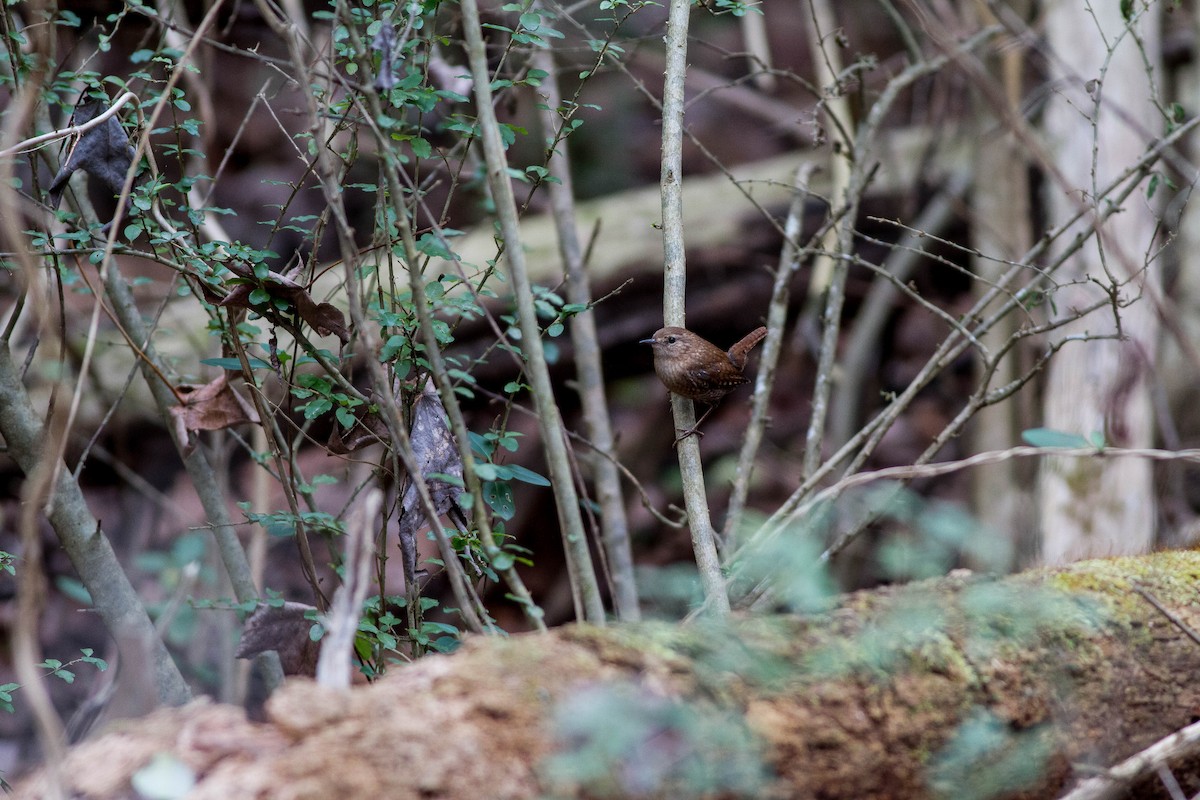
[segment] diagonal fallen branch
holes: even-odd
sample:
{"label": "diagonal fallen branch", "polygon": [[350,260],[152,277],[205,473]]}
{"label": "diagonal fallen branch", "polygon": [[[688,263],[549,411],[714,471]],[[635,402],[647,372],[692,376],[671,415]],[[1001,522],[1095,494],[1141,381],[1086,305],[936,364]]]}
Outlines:
{"label": "diagonal fallen branch", "polygon": [[1200,755],[1200,722],[1196,722],[1163,738],[1100,775],[1084,780],[1068,793],[1061,796],[1060,800],[1119,800],[1128,796],[1129,789],[1135,784],[1166,768],[1170,763]]}

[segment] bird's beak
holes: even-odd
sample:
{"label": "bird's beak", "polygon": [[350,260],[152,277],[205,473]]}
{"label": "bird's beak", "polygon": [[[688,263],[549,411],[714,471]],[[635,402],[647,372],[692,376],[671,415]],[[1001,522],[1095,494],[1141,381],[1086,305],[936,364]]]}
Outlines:
{"label": "bird's beak", "polygon": [[653,345],[656,341],[653,337],[641,340],[639,340],[639,343],[644,344],[649,344]]}

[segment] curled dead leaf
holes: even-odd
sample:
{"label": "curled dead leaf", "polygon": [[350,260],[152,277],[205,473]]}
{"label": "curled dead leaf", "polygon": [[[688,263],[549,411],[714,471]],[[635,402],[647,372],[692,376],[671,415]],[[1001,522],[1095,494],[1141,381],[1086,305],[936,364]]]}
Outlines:
{"label": "curled dead leaf", "polygon": [[222,372],[220,376],[211,382],[203,385],[180,384],[174,388],[181,401],[180,405],[172,407],[170,411],[177,436],[184,447],[185,454],[190,453],[195,445],[195,432],[203,430],[217,430],[243,423],[261,423],[259,415],[252,405],[240,395],[229,385],[226,373]]}
{"label": "curled dead leaf", "polygon": [[278,653],[284,673],[290,675],[315,676],[321,643],[312,639],[309,633],[314,622],[308,618],[310,612],[316,612],[315,607],[297,602],[286,602],[281,607],[263,603],[247,618],[235,654],[236,658],[249,659],[265,652],[274,651]]}

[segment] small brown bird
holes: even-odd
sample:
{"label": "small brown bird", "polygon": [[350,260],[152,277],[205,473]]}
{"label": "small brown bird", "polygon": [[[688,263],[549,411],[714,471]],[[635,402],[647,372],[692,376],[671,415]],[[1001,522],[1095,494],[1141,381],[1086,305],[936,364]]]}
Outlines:
{"label": "small brown bird", "polygon": [[676,443],[693,434],[704,435],[696,429],[728,393],[749,381],[743,374],[750,351],[767,335],[767,328],[761,326],[745,336],[725,352],[698,335],[680,327],[665,327],[656,332],[653,337],[639,341],[652,346],[655,370],[661,381],[672,393],[710,405],[693,428],[685,431],[676,439]]}

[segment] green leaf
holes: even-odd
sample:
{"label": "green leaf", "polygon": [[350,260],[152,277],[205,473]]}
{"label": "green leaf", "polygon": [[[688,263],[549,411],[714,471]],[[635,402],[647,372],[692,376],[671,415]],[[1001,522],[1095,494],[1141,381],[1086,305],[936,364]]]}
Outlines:
{"label": "green leaf", "polygon": [[[206,365],[218,367],[223,369],[241,371],[241,363],[237,358],[231,357],[224,358],[215,358],[203,359],[199,363]],[[247,359],[251,369],[269,369],[271,364],[255,357],[249,357]]]}
{"label": "green leaf", "polygon": [[1075,449],[1095,446],[1082,435],[1045,428],[1033,428],[1022,432],[1022,438],[1027,444],[1037,447]]}
{"label": "green leaf", "polygon": [[304,411],[305,418],[310,420],[322,415],[332,408],[332,401],[327,398],[320,397],[313,400],[306,404]]}
{"label": "green leaf", "polygon": [[502,519],[511,520],[515,514],[515,505],[511,487],[508,483],[495,481],[486,481],[482,487],[483,497],[488,506]]}
{"label": "green leaf", "polygon": [[505,465],[513,479],[539,486],[551,486],[551,482],[548,479],[537,473],[518,465],[513,464]]}
{"label": "green leaf", "polygon": [[394,334],[388,338],[380,352],[380,361],[385,362],[389,361],[395,357],[408,343],[408,337],[398,334]]}
{"label": "green leaf", "polygon": [[418,239],[417,248],[423,254],[447,260],[458,260],[459,257],[451,251],[443,244],[441,239],[432,233],[425,233]]}
{"label": "green leaf", "polygon": [[461,640],[453,636],[442,636],[430,641],[429,646],[440,653],[447,654],[454,652],[461,644]]}
{"label": "green leaf", "polygon": [[476,474],[481,480],[488,481],[494,481],[501,477],[502,469],[496,465],[489,462],[476,462],[475,469]]}
{"label": "green leaf", "polygon": [[495,449],[495,443],[483,435],[477,433],[472,431],[468,431],[468,436],[473,450],[486,458],[491,457]]}

